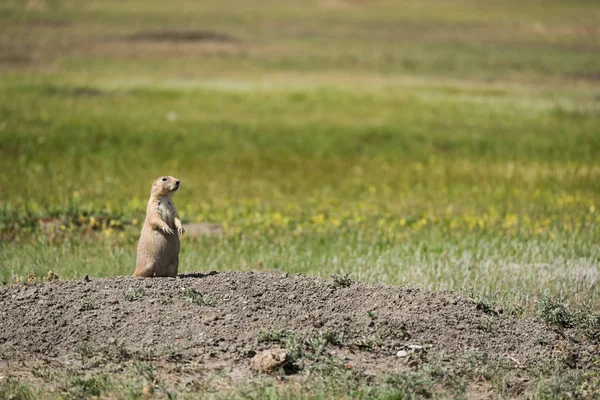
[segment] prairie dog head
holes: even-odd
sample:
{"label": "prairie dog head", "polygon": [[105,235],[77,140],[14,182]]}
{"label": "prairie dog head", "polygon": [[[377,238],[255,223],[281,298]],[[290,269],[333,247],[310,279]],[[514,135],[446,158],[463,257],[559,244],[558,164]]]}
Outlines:
{"label": "prairie dog head", "polygon": [[163,176],[156,179],[153,183],[152,187],[151,194],[157,196],[171,196],[179,187],[180,183],[180,179],[170,176]]}

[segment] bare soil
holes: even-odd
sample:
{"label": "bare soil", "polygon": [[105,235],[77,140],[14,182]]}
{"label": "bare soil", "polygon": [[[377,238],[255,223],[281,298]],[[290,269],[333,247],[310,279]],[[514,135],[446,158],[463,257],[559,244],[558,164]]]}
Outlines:
{"label": "bare soil", "polygon": [[[571,368],[588,369],[598,360],[598,346],[576,335],[557,331],[533,319],[514,316],[487,307],[459,294],[354,282],[345,288],[331,281],[299,275],[241,272],[184,274],[174,278],[135,279],[128,277],[6,285],[0,287],[0,377],[15,376],[31,380],[31,365],[40,361],[59,367],[83,365],[88,372],[109,362],[117,363],[139,360],[159,363],[167,377],[176,377],[174,386],[193,379],[196,372],[174,367],[193,363],[201,368],[203,377],[215,373],[232,381],[245,381],[261,373],[251,369],[251,358],[265,350],[279,351],[285,347],[284,341],[277,338],[295,336],[303,348],[316,347],[310,338],[326,338],[326,353],[346,367],[358,371],[365,376],[388,376],[415,369],[434,359],[451,366],[466,353],[504,362],[522,382],[514,395],[526,392],[529,375],[550,359],[557,360]],[[281,372],[291,378],[310,366],[317,357],[295,357]]]}

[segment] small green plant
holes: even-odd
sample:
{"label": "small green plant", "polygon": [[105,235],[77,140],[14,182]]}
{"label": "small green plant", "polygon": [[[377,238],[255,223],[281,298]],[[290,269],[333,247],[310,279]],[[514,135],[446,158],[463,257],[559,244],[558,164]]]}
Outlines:
{"label": "small green plant", "polygon": [[591,302],[586,303],[580,308],[573,313],[573,322],[576,328],[583,332],[587,337],[597,342],[600,342],[600,312],[595,311]]}
{"label": "small green plant", "polygon": [[383,344],[383,340],[379,332],[378,333],[365,336],[361,337],[355,344],[359,348],[371,351],[375,350]]}
{"label": "small green plant", "polygon": [[407,371],[395,376],[389,377],[386,382],[391,392],[389,398],[407,399],[420,398],[428,398],[432,397],[432,392],[434,383],[428,375],[417,372]]}
{"label": "small green plant", "polygon": [[100,396],[108,383],[108,378],[104,375],[96,375],[86,379],[79,376],[75,376],[68,380],[63,388],[63,392],[66,398],[73,399],[85,399],[92,396],[96,397]]}
{"label": "small green plant", "polygon": [[83,298],[83,301],[80,310],[83,311],[88,311],[93,310],[97,308],[95,304],[91,298],[87,296]]}
{"label": "small green plant", "polygon": [[299,358],[302,356],[302,350],[301,341],[299,337],[293,332],[289,331],[261,331],[259,334],[259,342],[272,342],[279,343],[288,351],[288,355],[291,365]]}
{"label": "small green plant", "polygon": [[142,287],[138,287],[133,289],[131,288],[128,289],[124,296],[127,301],[136,301],[141,299],[145,294],[145,289]]}
{"label": "small green plant", "polygon": [[593,339],[600,340],[600,312],[596,311],[593,306],[591,302],[587,302],[580,308],[573,313],[573,321],[574,325],[585,333],[589,337]]}
{"label": "small green plant", "polygon": [[335,357],[326,356],[316,358],[314,363],[309,368],[310,373],[322,376],[326,376],[332,379],[338,379],[342,381],[351,381],[355,379],[352,375],[352,371],[348,367],[344,365],[344,361]]}
{"label": "small green plant", "polygon": [[338,334],[332,331],[327,331],[320,332],[320,336],[322,336],[327,343],[336,346],[344,346],[346,341],[346,337],[345,339],[343,332],[342,334]]}
{"label": "small green plant", "polygon": [[328,345],[341,346],[345,345],[345,340],[343,335],[338,335],[334,332],[330,331],[320,331],[317,335],[310,337],[306,339],[305,343],[310,353],[311,358],[315,359],[322,355]]}
{"label": "small green plant", "polygon": [[0,399],[12,399],[25,400],[34,399],[38,398],[30,388],[16,379],[10,377],[4,380],[0,380]]}
{"label": "small green plant", "polygon": [[548,360],[545,365],[542,364],[544,374],[540,376],[534,388],[534,398],[547,399],[563,399],[567,398],[574,399],[598,399],[600,395],[600,380],[597,371],[587,371],[567,368],[561,363],[556,360]]}
{"label": "small green plant", "polygon": [[168,399],[171,400],[177,398],[176,394],[168,390],[166,386],[162,384],[154,372],[153,366],[149,364],[145,363],[135,363],[134,365],[139,375],[140,375],[145,379],[148,386],[153,389],[155,387],[164,392]]}
{"label": "small green plant", "polygon": [[351,272],[347,272],[349,273],[341,274],[330,274],[330,276],[333,280],[333,286],[337,288],[338,287],[349,287],[354,281],[350,278]]}
{"label": "small green plant", "polygon": [[79,355],[82,365],[87,365],[95,354],[94,350],[87,341],[80,339],[80,341],[76,344],[75,349],[76,353]]}
{"label": "small green plant", "polygon": [[535,309],[537,317],[543,322],[565,328],[569,328],[573,327],[573,316],[566,301],[562,298],[557,297],[555,298],[547,296],[542,296],[536,303]]}
{"label": "small green plant", "polygon": [[497,291],[489,293],[483,293],[475,289],[475,286],[464,288],[466,287],[460,288],[460,292],[467,296],[476,304],[476,308],[487,314],[496,315],[504,313],[517,316],[522,316],[525,310],[522,305],[519,304],[515,301],[514,294],[507,292],[501,292]]}
{"label": "small green plant", "polygon": [[287,336],[292,333],[289,331],[267,331],[261,330],[259,334],[258,342],[280,342]]}
{"label": "small green plant", "polygon": [[184,293],[185,298],[192,303],[197,305],[214,307],[216,305],[216,301],[208,295],[201,293],[194,288],[187,288]]}
{"label": "small green plant", "polygon": [[536,302],[536,313],[539,319],[546,323],[558,326],[562,328],[574,328],[582,332],[591,339],[596,340],[600,340],[600,313],[595,311],[592,304],[588,302],[576,310],[571,310],[568,303],[563,298],[544,296]]}
{"label": "small green plant", "polygon": [[311,337],[306,340],[306,344],[313,354],[313,355],[317,357],[323,353],[328,343],[326,339],[322,336],[320,335],[316,335],[318,336]]}
{"label": "small green plant", "polygon": [[373,321],[375,321],[377,318],[377,316],[375,312],[373,311],[369,311],[368,314],[369,318]]}
{"label": "small green plant", "polygon": [[288,358],[291,365],[295,364],[296,362],[303,354],[301,344],[302,344],[300,338],[296,334],[292,333],[285,337],[282,342],[283,345],[288,352]]}
{"label": "small green plant", "polygon": [[135,362],[134,366],[139,375],[140,375],[145,379],[148,384],[153,385],[157,383],[157,379],[155,376],[153,367],[149,364],[140,362]]}
{"label": "small green plant", "polygon": [[491,294],[483,294],[476,291],[474,287],[470,287],[468,288],[462,288],[461,292],[465,293],[476,305],[476,309],[483,311],[486,314],[496,315],[499,313],[494,309],[498,306],[499,294],[495,292]]}

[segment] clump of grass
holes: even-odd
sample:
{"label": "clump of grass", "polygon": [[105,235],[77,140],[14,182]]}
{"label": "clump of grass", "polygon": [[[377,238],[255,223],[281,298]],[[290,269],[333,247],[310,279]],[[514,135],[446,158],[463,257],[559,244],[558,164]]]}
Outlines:
{"label": "clump of grass", "polygon": [[522,316],[525,310],[521,305],[516,304],[512,294],[508,291],[504,292],[496,291],[488,293],[482,293],[474,288],[476,287],[472,286],[467,288],[464,287],[459,290],[470,298],[476,305],[477,309],[482,311],[487,314],[494,315],[505,313],[511,315]]}
{"label": "clump of grass", "polygon": [[597,369],[589,371],[575,368],[567,368],[561,363],[554,359],[547,361],[541,365],[543,373],[536,381],[536,385],[533,388],[533,398],[548,399],[563,399],[567,398],[574,399],[595,399],[600,398],[600,376]]}
{"label": "clump of grass", "polygon": [[2,380],[0,382],[0,398],[5,399],[11,399],[26,400],[40,398],[33,391],[30,387],[23,383],[13,378],[9,377],[8,379]]}
{"label": "clump of grass", "polygon": [[331,331],[322,331],[315,335],[303,340],[295,332],[285,330],[283,331],[260,331],[258,342],[273,342],[281,344],[288,352],[288,363],[286,368],[287,372],[295,372],[303,368],[302,366],[301,359],[311,360],[314,364],[311,368],[312,371],[314,368],[331,371],[331,366],[337,363],[324,353],[328,345],[343,346],[347,343],[343,334],[338,334]]}
{"label": "clump of grass", "polygon": [[260,330],[258,341],[261,342],[281,342],[284,338],[290,334],[293,334],[289,331],[266,331],[262,330],[261,332]]}
{"label": "clump of grass", "polygon": [[336,346],[342,346],[346,345],[346,338],[343,333],[339,334],[335,332],[327,330],[319,333],[319,336],[323,337],[324,340],[329,344]]}
{"label": "clump of grass", "polygon": [[87,296],[83,298],[83,300],[82,304],[80,308],[81,311],[88,311],[96,309],[97,307],[96,305],[90,297]]}
{"label": "clump of grass", "polygon": [[562,298],[558,297],[542,296],[536,304],[536,314],[539,319],[545,323],[558,326],[564,328],[569,328],[573,327],[573,315],[569,309],[568,303]]}
{"label": "clump of grass", "polygon": [[395,376],[390,377],[386,380],[390,393],[388,398],[408,399],[419,398],[428,398],[432,397],[432,391],[434,383],[426,374],[417,372],[407,371]]}
{"label": "clump of grass", "polygon": [[302,341],[298,335],[291,331],[261,331],[259,334],[259,342],[271,342],[280,343],[288,352],[288,356],[291,364],[295,363],[302,355]]}
{"label": "clump of grass", "polygon": [[383,340],[379,332],[377,333],[361,337],[355,344],[358,348],[370,351],[374,351],[383,345]]}
{"label": "clump of grass", "polygon": [[108,379],[106,375],[96,375],[86,379],[79,376],[74,376],[68,380],[62,389],[65,398],[72,399],[83,399],[93,397],[91,396],[97,397],[101,396],[108,384]]}
{"label": "clump of grass", "polygon": [[347,272],[349,273],[341,274],[330,274],[330,276],[333,280],[333,286],[337,288],[338,287],[349,287],[354,281],[350,278],[351,272]]}
{"label": "clump of grass", "polygon": [[145,294],[145,289],[142,287],[138,287],[133,289],[131,288],[128,289],[124,296],[127,301],[136,301],[141,299]]}
{"label": "clump of grass", "polygon": [[590,338],[600,340],[600,313],[596,312],[590,302],[575,310],[571,310],[569,305],[564,298],[558,297],[543,296],[536,304],[536,314],[539,319],[548,324],[554,325],[563,328],[575,328],[581,331]]}
{"label": "clump of grass", "polygon": [[314,361],[323,362],[327,365],[336,364],[330,357],[322,357],[325,353],[325,349],[330,345],[341,347],[346,345],[346,339],[343,334],[338,334],[332,331],[326,330],[327,331],[322,331],[315,335],[308,338],[304,341],[306,351],[304,352],[304,356]]}
{"label": "clump of grass", "polygon": [[306,340],[306,345],[311,351],[316,358],[323,353],[328,344],[327,338],[321,335],[316,335],[318,336],[311,337]]}
{"label": "clump of grass", "polygon": [[147,384],[144,389],[144,394],[151,395],[156,387],[157,388],[164,393],[169,400],[174,399],[177,397],[175,393],[170,391],[158,378],[156,374],[152,365],[145,363],[135,363],[134,366],[139,375],[141,375],[145,380]]}
{"label": "clump of grass", "polygon": [[216,304],[216,300],[209,296],[210,295],[203,294],[198,291],[194,288],[187,288],[184,293],[184,297],[189,301],[194,304],[201,306],[207,306],[214,307]]}
{"label": "clump of grass", "polygon": [[584,333],[588,337],[597,341],[600,341],[600,312],[596,311],[593,306],[591,302],[587,302],[581,307],[573,313],[573,324]]}

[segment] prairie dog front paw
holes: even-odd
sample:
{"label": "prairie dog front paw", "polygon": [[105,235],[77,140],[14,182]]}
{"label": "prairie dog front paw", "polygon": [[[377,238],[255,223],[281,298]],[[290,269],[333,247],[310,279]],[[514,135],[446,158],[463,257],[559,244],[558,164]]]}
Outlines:
{"label": "prairie dog front paw", "polygon": [[170,235],[174,234],[174,230],[168,226],[166,225],[161,228],[161,230],[165,233]]}

